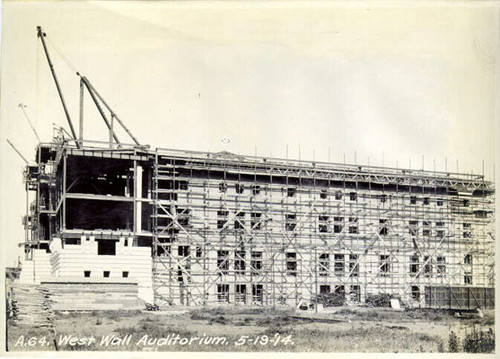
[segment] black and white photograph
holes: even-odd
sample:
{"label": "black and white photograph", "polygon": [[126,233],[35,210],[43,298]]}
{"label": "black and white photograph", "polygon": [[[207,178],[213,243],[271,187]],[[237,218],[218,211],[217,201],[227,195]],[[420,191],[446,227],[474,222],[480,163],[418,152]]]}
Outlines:
{"label": "black and white photograph", "polygon": [[496,1],[30,1],[5,0],[1,3],[0,194],[0,243],[3,303],[1,336],[2,356],[34,356],[77,351],[140,356],[153,352],[228,353],[406,353],[485,353],[495,356],[495,232],[495,157],[498,131],[500,3]]}

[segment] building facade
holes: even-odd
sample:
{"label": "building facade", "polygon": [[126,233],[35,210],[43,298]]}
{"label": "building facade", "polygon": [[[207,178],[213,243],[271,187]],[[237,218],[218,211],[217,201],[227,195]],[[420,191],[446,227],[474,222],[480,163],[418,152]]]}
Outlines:
{"label": "building facade", "polygon": [[26,185],[34,198],[24,222],[27,230],[26,258],[33,258],[33,252],[50,257],[51,275],[56,277],[135,278],[139,284],[139,294],[145,301],[159,304],[204,305],[223,303],[263,306],[292,305],[313,301],[320,294],[335,293],[349,304],[363,303],[369,296],[382,293],[394,295],[415,306],[443,306],[455,292],[467,291],[468,306],[482,306],[492,300],[494,281],[494,185],[478,175],[312,162],[235,155],[227,152],[208,153],[116,145],[110,146],[89,142],[77,147],[63,140],[38,146],[36,164],[26,169]]}

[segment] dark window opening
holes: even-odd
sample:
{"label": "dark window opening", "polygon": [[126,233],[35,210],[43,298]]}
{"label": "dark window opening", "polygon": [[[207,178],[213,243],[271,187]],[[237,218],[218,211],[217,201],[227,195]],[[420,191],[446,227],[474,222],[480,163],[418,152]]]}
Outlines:
{"label": "dark window opening", "polygon": [[236,215],[236,219],[234,223],[234,228],[238,230],[239,229],[244,229],[245,223],[245,212],[238,212]]}
{"label": "dark window opening", "polygon": [[237,183],[236,185],[235,183],[235,189],[237,194],[242,194],[244,191],[244,185],[242,184]]}
{"label": "dark window opening", "polygon": [[218,302],[225,303],[229,302],[229,285],[227,284],[218,284],[217,286]]}
{"label": "dark window opening", "polygon": [[203,253],[202,248],[200,247],[196,247],[196,256],[197,258],[201,258]]}
{"label": "dark window opening", "polygon": [[471,265],[472,265],[472,255],[470,254],[466,254],[464,257],[464,264]]}
{"label": "dark window opening", "polygon": [[380,201],[383,203],[385,203],[387,200],[387,196],[386,194],[382,194],[380,197]]}
{"label": "dark window opening", "polygon": [[124,242],[124,246],[127,247],[128,245],[128,239],[125,239]]}
{"label": "dark window opening", "polygon": [[358,218],[356,217],[350,217],[349,220],[349,233],[352,234],[357,234],[359,233],[358,228],[357,221],[358,223]]}
{"label": "dark window opening", "polygon": [[357,193],[355,192],[351,192],[350,195],[350,200],[352,201],[356,201],[357,199]]}
{"label": "dark window opening", "polygon": [[295,188],[288,188],[287,191],[287,196],[290,197],[294,197],[296,195],[297,189]]}
{"label": "dark window opening", "polygon": [[188,257],[190,253],[190,247],[188,246],[178,246],[178,255],[182,257]]}
{"label": "dark window opening", "polygon": [[343,285],[338,285],[340,286],[336,286],[334,290],[334,293],[338,296],[343,300],[345,300],[345,286]]}
{"label": "dark window opening", "polygon": [[236,274],[244,274],[246,269],[246,264],[245,260],[246,252],[244,251],[236,251],[235,254],[234,268]]}
{"label": "dark window opening", "polygon": [[423,200],[423,204],[425,205],[429,205],[430,203],[430,199],[429,197],[425,197]]}
{"label": "dark window opening", "polygon": [[98,246],[98,255],[116,255],[116,245],[117,241],[113,240],[97,240]]}
{"label": "dark window opening", "polygon": [[168,257],[171,252],[171,248],[170,244],[169,246],[160,245],[160,243],[157,247],[157,250],[156,255],[159,257]]}
{"label": "dark window opening", "polygon": [[359,303],[361,300],[361,290],[359,285],[351,285],[350,288],[350,300],[353,302]]}
{"label": "dark window opening", "polygon": [[416,204],[417,202],[417,197],[415,196],[411,196],[410,199],[410,204]]}
{"label": "dark window opening", "polygon": [[264,293],[262,284],[253,284],[252,287],[252,297],[254,302],[259,303],[263,303],[264,296],[263,295]]}
{"label": "dark window opening", "polygon": [[330,258],[329,254],[325,253],[324,253],[319,256],[319,276],[328,276],[329,268],[330,263],[329,265]]}
{"label": "dark window opening", "polygon": [[351,277],[357,277],[359,273],[359,269],[358,256],[357,254],[352,254],[350,255],[349,256],[349,272]]}
{"label": "dark window opening", "polygon": [[389,255],[381,255],[379,256],[380,260],[380,272],[382,275],[386,275],[390,272],[390,268]]}
{"label": "dark window opening", "polygon": [[443,276],[446,272],[446,260],[444,256],[437,256],[436,260],[437,264],[437,272],[438,276]]}
{"label": "dark window opening", "polygon": [[437,199],[436,201],[436,205],[439,206],[443,206],[443,199]]}
{"label": "dark window opening", "polygon": [[297,221],[296,216],[295,214],[287,214],[286,216],[285,229],[288,231],[294,231],[296,228],[297,223],[295,222]]}
{"label": "dark window opening", "polygon": [[190,210],[188,209],[177,208],[177,221],[180,226],[189,226],[190,224]]}
{"label": "dark window opening", "polygon": [[410,257],[410,274],[414,275],[414,276],[418,274],[419,270],[419,257],[416,255],[414,255]]}
{"label": "dark window opening", "polygon": [[429,277],[432,275],[432,266],[431,261],[429,256],[425,256],[424,259],[424,265],[423,270],[424,276]]}
{"label": "dark window opening", "polygon": [[133,246],[144,247],[151,247],[152,243],[152,239],[147,237],[140,237],[138,238],[134,238],[133,242]]}
{"label": "dark window opening", "polygon": [[472,273],[470,271],[466,271],[464,275],[464,284],[472,284],[473,280],[472,279]]}
{"label": "dark window opening", "polygon": [[344,255],[342,254],[334,254],[334,274],[338,276],[343,276],[345,271]]}
{"label": "dark window opening", "polygon": [[463,202],[463,206],[465,207],[469,207],[470,205],[470,200],[466,199],[464,199]]}
{"label": "dark window opening", "polygon": [[320,294],[329,294],[331,291],[331,286],[329,285],[320,285]]}
{"label": "dark window opening", "polygon": [[263,266],[263,262],[262,260],[263,256],[263,252],[258,251],[260,252],[252,252],[251,255],[251,270],[253,275],[258,275],[262,272]]}
{"label": "dark window opening", "polygon": [[90,278],[91,272],[91,271],[84,271],[84,277],[88,278],[89,276]]}
{"label": "dark window opening", "polygon": [[223,274],[228,274],[229,266],[229,251],[225,250],[220,250],[218,251],[217,252],[217,267],[219,271]]}
{"label": "dark window opening", "polygon": [[411,289],[411,298],[414,300],[419,301],[420,299],[420,290],[418,286],[412,286]]}
{"label": "dark window opening", "polygon": [[110,277],[110,271],[103,271],[103,277],[106,278]]}
{"label": "dark window opening", "polygon": [[189,186],[189,182],[187,181],[179,181],[178,188],[181,190],[188,190]]}
{"label": "dark window opening", "polygon": [[388,235],[388,220],[386,219],[380,219],[379,222],[379,235],[385,236]]}
{"label": "dark window opening", "polygon": [[292,276],[297,276],[297,257],[296,253],[292,252],[288,252],[287,254],[286,252],[286,271],[287,275]]}
{"label": "dark window opening", "polygon": [[261,191],[261,187],[257,185],[253,185],[255,186],[252,186],[252,192],[254,196],[259,194]]}
{"label": "dark window opening", "polygon": [[341,191],[336,191],[335,194],[335,199],[337,200],[341,200],[343,195]]}
{"label": "dark window opening", "polygon": [[319,232],[322,233],[327,233],[328,231],[328,225],[329,217],[325,215],[320,215],[319,218]]}
{"label": "dark window opening", "polygon": [[220,184],[219,182],[219,192],[224,193],[227,191],[227,184],[225,182],[221,182]]}
{"label": "dark window opening", "polygon": [[127,271],[123,271],[122,274],[123,279],[124,278],[128,278],[129,274],[129,272]]}
{"label": "dark window opening", "polygon": [[246,303],[246,290],[247,288],[246,284],[236,284],[235,287],[235,302],[242,303]]}
{"label": "dark window opening", "polygon": [[484,210],[478,210],[474,211],[474,214],[476,218],[487,218],[488,216],[488,212]]}
{"label": "dark window opening", "polygon": [[320,198],[323,199],[327,199],[328,195],[328,194],[327,190],[321,190],[320,194]]}
{"label": "dark window opening", "polygon": [[418,232],[418,221],[414,220],[410,220],[412,221],[409,221],[409,234],[413,236],[416,236]]}
{"label": "dark window opening", "polygon": [[229,212],[225,210],[221,210],[217,211],[217,213],[218,218],[219,218],[217,222],[217,228],[220,229],[224,228],[226,225],[228,221],[227,217],[228,219]]}
{"label": "dark window opening", "polygon": [[67,245],[81,245],[81,239],[79,238],[67,238],[65,239],[64,240],[64,244]]}
{"label": "dark window opening", "polygon": [[262,226],[261,219],[262,213],[251,212],[251,228],[254,230],[260,230]]}

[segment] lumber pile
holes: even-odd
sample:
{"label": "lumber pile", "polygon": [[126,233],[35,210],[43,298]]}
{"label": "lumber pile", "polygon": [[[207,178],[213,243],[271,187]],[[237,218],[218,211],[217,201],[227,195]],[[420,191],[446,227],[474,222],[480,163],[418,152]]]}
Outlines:
{"label": "lumber pile", "polygon": [[10,303],[12,320],[13,324],[19,326],[42,327],[52,327],[53,319],[54,315],[51,309],[48,292],[44,289],[37,285],[21,284],[16,284],[11,287],[11,298]]}
{"label": "lumber pile", "polygon": [[137,282],[131,280],[109,279],[93,280],[89,278],[82,279],[64,278],[59,278],[42,281],[42,286],[48,293],[51,303],[51,308],[55,311],[76,311],[99,310],[134,310],[143,308],[138,298],[138,287]]}

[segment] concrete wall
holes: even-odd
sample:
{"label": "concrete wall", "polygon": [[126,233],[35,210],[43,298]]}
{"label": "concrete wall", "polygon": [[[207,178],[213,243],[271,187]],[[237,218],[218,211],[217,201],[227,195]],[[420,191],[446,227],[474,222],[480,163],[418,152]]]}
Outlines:
{"label": "concrete wall", "polygon": [[123,278],[123,273],[128,271],[128,278],[138,281],[138,297],[149,303],[153,303],[152,278],[152,265],[151,252],[150,248],[139,247],[133,246],[133,238],[120,238],[116,245],[116,255],[98,255],[98,244],[94,236],[82,236],[80,239],[80,244],[63,244],[61,239],[57,238],[52,241],[51,246],[52,254],[50,260],[52,267],[52,275],[55,277],[65,277],[69,276],[77,278],[85,278],[84,271],[90,271],[90,279],[100,279],[104,278],[104,272],[109,270],[109,278]]}
{"label": "concrete wall", "polygon": [[39,284],[41,279],[51,277],[51,271],[50,254],[43,250],[37,249],[33,249],[33,258],[30,260],[23,259],[22,264],[22,268],[19,279],[19,283],[24,284]]}

